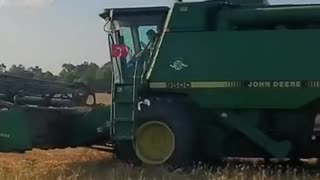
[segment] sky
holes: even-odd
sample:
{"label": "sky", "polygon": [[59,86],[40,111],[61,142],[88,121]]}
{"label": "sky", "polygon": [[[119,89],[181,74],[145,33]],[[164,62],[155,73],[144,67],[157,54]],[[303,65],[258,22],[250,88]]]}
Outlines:
{"label": "sky", "polygon": [[[104,21],[98,15],[102,12],[104,8],[117,7],[172,5],[175,0],[0,0],[0,63],[4,63],[9,67],[13,64],[22,64],[28,67],[37,65],[56,74],[60,72],[62,63],[68,63],[79,64],[85,61],[92,62],[101,65],[109,61],[107,50],[107,41],[105,33],[103,30]],[[281,3],[320,3],[320,0],[269,0],[270,4]]]}

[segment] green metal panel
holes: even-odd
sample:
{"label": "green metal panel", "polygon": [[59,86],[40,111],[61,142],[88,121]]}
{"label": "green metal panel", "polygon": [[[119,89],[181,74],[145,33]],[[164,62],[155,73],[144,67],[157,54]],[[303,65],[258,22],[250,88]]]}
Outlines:
{"label": "green metal panel", "polygon": [[[245,110],[239,111],[206,109],[208,110],[202,112],[201,118],[195,120],[199,129],[200,138],[199,139],[202,143],[197,147],[210,158],[223,157],[274,157],[283,158],[284,156],[288,157],[304,157],[309,151],[312,146],[311,139],[313,122],[309,119],[308,114],[302,111],[281,111]],[[213,112],[225,114],[225,116],[210,116]]]}
{"label": "green metal panel", "polygon": [[[305,104],[316,98],[320,97],[320,91],[318,91],[320,76],[318,65],[319,65],[318,43],[320,40],[320,30],[294,30],[290,31],[244,31],[222,32],[170,32],[165,35],[164,39],[159,51],[150,79],[151,84],[156,88],[167,88],[166,83],[171,82],[172,91],[181,91],[191,95],[200,104],[221,107],[228,107],[235,106],[239,108],[255,107],[258,108],[295,108]],[[268,86],[255,88],[249,87],[250,81],[291,81],[288,86],[284,88]],[[180,70],[172,67],[179,67],[175,63],[179,61],[183,63]],[[172,86],[176,82],[184,82],[178,90],[177,86]],[[192,87],[188,86],[190,83],[194,83]],[[228,86],[228,82],[235,83]],[[222,81],[224,84],[218,84]]]}
{"label": "green metal panel", "polygon": [[28,120],[24,112],[19,111],[15,110],[9,110],[11,111],[6,111],[0,112],[0,151],[3,152],[21,151],[30,150],[32,147],[32,139],[30,129],[30,127],[28,123]]}
{"label": "green metal panel", "polygon": [[277,6],[271,6],[260,8],[241,7],[239,8],[225,8],[218,14],[219,18],[217,22],[219,30],[227,30],[234,25],[238,25],[257,26],[258,24],[266,26],[266,25],[279,23],[278,25],[289,23],[297,24],[298,23],[303,24],[307,24],[312,22],[315,23],[319,21],[320,17],[319,13],[318,13],[320,9],[320,5],[293,5],[289,6],[285,5],[279,5]]}
{"label": "green metal panel", "polygon": [[[133,100],[133,84],[117,84],[115,87],[115,92],[116,90],[114,98],[119,102],[132,102]],[[132,80],[132,77],[131,78]]]}
{"label": "green metal panel", "polygon": [[65,126],[69,129],[66,133],[67,144],[70,146],[82,146],[91,145],[103,142],[107,140],[108,139],[109,131],[108,126],[109,126],[108,122],[110,122],[110,107],[106,106],[107,107],[103,106],[101,107],[97,107],[92,111],[88,113],[82,115],[76,116],[68,121],[66,119],[65,124]]}
{"label": "green metal panel", "polygon": [[[208,29],[214,28],[216,25],[215,19],[216,21],[218,19],[217,15],[222,8],[228,7],[225,1],[206,1],[202,2],[191,2],[177,3],[175,4],[168,28],[171,31],[181,31],[185,30],[192,31],[202,31]],[[241,4],[241,6],[250,7],[253,5],[256,6],[263,7],[268,4],[263,0],[232,0],[227,2],[230,4],[231,3],[236,5]],[[239,15],[241,16],[247,12],[241,12],[244,13]]]}
{"label": "green metal panel", "polygon": [[174,7],[173,12],[171,16],[170,23],[168,29],[173,30],[190,30],[197,31],[204,30],[206,27],[207,23],[206,18],[208,7],[202,4],[204,3],[184,3],[180,4],[178,3]]}
{"label": "green metal panel", "polygon": [[18,110],[18,109],[0,112],[0,152],[7,152],[31,150],[33,148],[47,149],[50,148],[60,148],[82,146],[89,146],[101,143],[108,139],[108,127],[110,108],[108,107],[96,107],[92,112],[76,114],[67,113],[62,115],[58,112]]}
{"label": "green metal panel", "polygon": [[[301,156],[308,151],[313,127],[313,119],[302,112],[273,112],[269,111],[265,113],[262,109],[296,109],[320,97],[320,81],[318,48],[317,44],[320,39],[320,27],[314,26],[308,26],[320,19],[316,13],[320,7],[314,6],[275,6],[268,8],[254,8],[244,7],[232,8],[217,6],[212,3],[188,3],[176,5],[170,22],[161,42],[158,54],[153,63],[152,70],[148,80],[151,89],[168,93],[177,92],[186,94],[201,107],[209,110],[210,114],[215,113],[216,109],[221,110],[225,109],[228,114],[228,118],[222,119],[212,116],[209,120],[197,119],[197,123],[202,129],[204,134],[201,140],[205,142],[204,151],[211,157],[221,156],[244,157],[265,157],[271,155],[272,157]],[[275,29],[277,25],[288,25],[289,29]],[[299,23],[292,27],[292,23],[295,18],[300,16]],[[257,109],[248,114],[242,113],[249,109]],[[243,111],[234,112],[229,109],[243,109]],[[193,22],[190,21],[190,17],[194,17]],[[239,26],[238,32],[234,26]],[[285,126],[290,122],[290,127]],[[271,28],[266,26],[272,24]]]}

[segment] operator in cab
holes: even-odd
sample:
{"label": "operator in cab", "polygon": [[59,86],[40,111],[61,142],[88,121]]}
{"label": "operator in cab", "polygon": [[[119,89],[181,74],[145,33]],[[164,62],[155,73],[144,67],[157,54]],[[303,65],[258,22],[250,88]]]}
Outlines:
{"label": "operator in cab", "polygon": [[151,30],[148,30],[146,34],[148,38],[149,42],[151,42],[155,41],[155,39],[157,34],[153,29],[149,29]]}
{"label": "operator in cab", "polygon": [[[146,44],[142,42],[141,43],[142,46],[144,50],[145,52],[145,50],[150,51],[154,44],[156,40],[157,33],[152,29],[151,29],[146,32],[146,35],[148,39],[148,43]],[[127,67],[130,67],[134,65],[137,61],[141,59],[142,58],[138,55],[136,59],[135,57],[128,62]],[[141,51],[140,53],[142,53]]]}
{"label": "operator in cab", "polygon": [[146,32],[147,39],[148,37],[148,42],[147,44],[143,42],[141,42],[141,45],[143,49],[148,48],[146,49],[150,49],[155,41],[157,33],[152,29],[151,29]]}

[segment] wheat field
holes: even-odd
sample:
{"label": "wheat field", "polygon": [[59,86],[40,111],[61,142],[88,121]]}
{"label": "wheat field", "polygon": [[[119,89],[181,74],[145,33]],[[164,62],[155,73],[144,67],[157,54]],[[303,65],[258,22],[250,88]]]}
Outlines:
{"label": "wheat field", "polygon": [[183,169],[170,170],[164,167],[148,167],[144,166],[136,167],[128,164],[122,163],[115,159],[112,154],[94,149],[81,148],[53,150],[46,151],[36,149],[30,152],[23,154],[0,154],[0,180],[55,180],[88,180],[92,179],[103,180],[188,180],[196,179],[203,180],[296,180],[300,179],[307,180],[313,180],[320,179],[320,170],[312,165],[300,166],[291,166],[284,164],[277,163],[268,165],[257,162],[242,162],[229,160],[218,165],[212,166],[200,165]]}
{"label": "wheat field", "polygon": [[[24,154],[0,153],[0,180],[92,180],[160,180],[190,180],[194,179],[199,180],[296,180],[300,179],[307,180],[320,180],[320,169],[316,166],[310,163],[303,166],[294,166],[286,163],[282,164],[278,163],[265,164],[258,161],[241,161],[229,160],[217,165],[209,166],[200,164],[184,169],[177,169],[171,170],[166,167],[155,167],[145,166],[135,167],[131,165],[120,162],[110,153],[94,149],[84,148],[70,148],[66,149],[44,150],[35,149]],[[106,94],[97,94],[97,103],[110,104],[111,96]]]}

